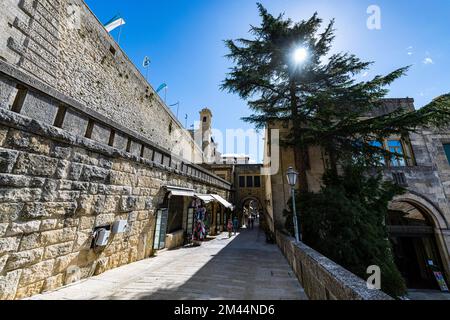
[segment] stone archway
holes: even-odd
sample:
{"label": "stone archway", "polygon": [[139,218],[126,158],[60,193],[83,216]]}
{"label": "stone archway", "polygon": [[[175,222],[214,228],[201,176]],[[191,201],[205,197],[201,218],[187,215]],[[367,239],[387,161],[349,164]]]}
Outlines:
{"label": "stone archway", "polygon": [[427,264],[430,260],[434,262],[445,275],[448,281],[450,278],[450,253],[448,243],[446,240],[446,234],[449,230],[449,224],[442,212],[431,202],[427,199],[414,193],[406,193],[395,198],[389,205],[389,212],[388,225],[391,242],[392,242],[397,265],[407,281],[410,287],[418,286],[419,290],[427,286],[436,288],[437,283],[431,270]]}
{"label": "stone archway", "polygon": [[247,224],[247,219],[248,215],[252,213],[259,214],[262,212],[264,212],[264,208],[259,198],[252,196],[250,196],[245,198],[240,201],[239,210],[239,218],[243,227],[245,225]]}

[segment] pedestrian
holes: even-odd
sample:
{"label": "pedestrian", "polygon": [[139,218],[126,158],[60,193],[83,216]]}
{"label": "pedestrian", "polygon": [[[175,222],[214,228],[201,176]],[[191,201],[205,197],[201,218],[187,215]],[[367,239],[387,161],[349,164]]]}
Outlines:
{"label": "pedestrian", "polygon": [[255,219],[254,215],[251,215],[250,218],[250,227],[253,231],[254,227],[254,223]]}
{"label": "pedestrian", "polygon": [[233,224],[231,219],[228,220],[227,229],[229,237],[230,238],[231,238],[233,229]]}
{"label": "pedestrian", "polygon": [[238,231],[239,225],[239,221],[236,215],[233,220],[233,227],[234,235],[236,235]]}

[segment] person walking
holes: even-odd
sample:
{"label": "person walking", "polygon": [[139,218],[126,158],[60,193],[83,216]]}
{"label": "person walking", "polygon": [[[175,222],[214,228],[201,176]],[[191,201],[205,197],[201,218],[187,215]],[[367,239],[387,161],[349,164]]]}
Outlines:
{"label": "person walking", "polygon": [[228,220],[227,229],[229,237],[230,238],[231,238],[233,229],[233,224],[231,219]]}
{"label": "person walking", "polygon": [[255,217],[256,216],[252,215],[250,217],[250,227],[253,231],[254,227]]}
{"label": "person walking", "polygon": [[236,215],[233,220],[233,227],[234,235],[236,235],[238,231],[239,225],[239,221]]}

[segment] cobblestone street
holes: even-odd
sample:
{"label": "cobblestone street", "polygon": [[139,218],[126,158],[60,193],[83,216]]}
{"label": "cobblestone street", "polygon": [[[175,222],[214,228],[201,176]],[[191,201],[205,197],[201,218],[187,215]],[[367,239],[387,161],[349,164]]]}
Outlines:
{"label": "cobblestone street", "polygon": [[253,230],[244,230],[236,236],[229,239],[227,234],[222,234],[213,240],[203,243],[200,247],[161,252],[156,257],[109,271],[101,275],[61,289],[56,291],[33,297],[32,299],[48,299],[55,300],[66,299],[81,300],[104,299],[130,299],[134,300],[173,299],[177,300],[192,299],[272,300],[303,300],[307,298],[303,290],[287,262],[276,245],[269,245],[265,243],[265,237],[263,232],[256,228]]}

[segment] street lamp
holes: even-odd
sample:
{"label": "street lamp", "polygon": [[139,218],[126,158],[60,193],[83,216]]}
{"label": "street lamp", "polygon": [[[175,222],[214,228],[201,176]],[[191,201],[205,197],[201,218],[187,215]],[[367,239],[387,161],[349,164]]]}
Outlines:
{"label": "street lamp", "polygon": [[286,175],[288,182],[288,183],[291,187],[292,198],[293,204],[293,220],[295,233],[296,241],[299,242],[302,240],[301,237],[299,222],[297,218],[296,206],[295,195],[295,187],[297,183],[298,177],[299,174],[291,167],[290,166],[286,174]]}

